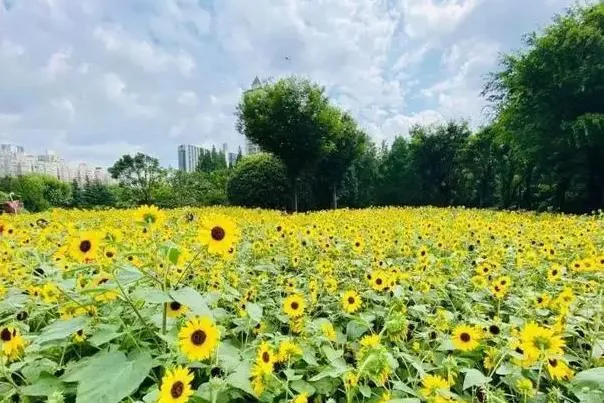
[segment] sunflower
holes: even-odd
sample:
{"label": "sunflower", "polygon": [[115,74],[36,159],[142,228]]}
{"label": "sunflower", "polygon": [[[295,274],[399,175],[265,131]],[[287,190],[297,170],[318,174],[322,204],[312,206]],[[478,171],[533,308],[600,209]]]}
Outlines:
{"label": "sunflower", "polygon": [[184,367],[178,367],[167,371],[163,377],[158,400],[159,403],[183,403],[188,402],[190,397],[194,394],[191,388],[191,383],[195,377],[190,371],[190,370]]}
{"label": "sunflower", "polygon": [[134,211],[134,216],[136,221],[144,224],[150,227],[158,227],[162,225],[165,220],[166,216],[164,212],[158,209],[156,206],[143,205]]}
{"label": "sunflower", "polygon": [[304,392],[296,396],[292,401],[292,403],[307,403],[308,401],[308,393]]}
{"label": "sunflower", "polygon": [[548,281],[552,283],[558,281],[561,277],[563,273],[563,267],[555,265],[548,270],[547,275]]}
{"label": "sunflower", "polygon": [[291,318],[297,318],[303,315],[305,307],[305,302],[303,297],[299,294],[293,294],[284,299],[283,305],[283,311]]}
{"label": "sunflower", "polygon": [[83,329],[79,329],[76,333],[74,333],[72,337],[73,337],[74,342],[79,343],[83,343],[86,339],[87,337]]}
{"label": "sunflower", "polygon": [[276,362],[285,362],[291,359],[292,357],[301,356],[303,352],[299,345],[291,340],[283,340],[279,345],[277,354],[276,358]]}
{"label": "sunflower", "polygon": [[350,290],[342,294],[341,300],[344,311],[348,313],[353,313],[359,310],[362,304],[362,300],[358,293],[354,290]]}
{"label": "sunflower", "polygon": [[219,331],[210,318],[206,317],[199,317],[191,320],[186,323],[184,327],[179,330],[179,340],[180,349],[188,359],[192,361],[203,360],[209,358],[216,349],[220,339]]}
{"label": "sunflower", "polygon": [[1,355],[7,357],[9,361],[13,361],[18,359],[22,354],[26,343],[22,336],[20,335],[19,330],[11,326],[1,328],[0,333],[0,337]]}
{"label": "sunflower", "polygon": [[359,377],[352,372],[350,370],[349,372],[345,373],[343,379],[344,377],[344,384],[347,390],[348,389],[353,388],[357,386],[358,385]]}
{"label": "sunflower", "polygon": [[470,351],[475,349],[479,346],[479,342],[482,337],[481,331],[475,327],[466,325],[459,325],[455,327],[452,336],[452,342],[456,349],[463,351]]}
{"label": "sunflower", "polygon": [[228,217],[220,215],[216,215],[204,219],[201,224],[201,228],[199,234],[199,239],[202,244],[207,246],[210,253],[224,256],[229,254],[229,250],[234,248],[234,246],[238,241],[240,236],[240,232],[236,224]]}
{"label": "sunflower", "polygon": [[330,341],[335,341],[337,336],[334,328],[331,322],[323,322],[320,327],[324,337],[325,337]]}
{"label": "sunflower", "polygon": [[529,362],[537,361],[540,358],[547,358],[562,355],[563,353],[564,341],[561,336],[555,334],[554,330],[542,327],[532,322],[527,324],[526,324],[520,332],[520,346],[524,354],[525,359]]}
{"label": "sunflower", "polygon": [[430,401],[439,397],[445,396],[449,393],[449,389],[450,385],[446,379],[437,375],[425,375],[422,379],[422,386],[421,393],[423,397]]}
{"label": "sunflower", "polygon": [[90,231],[86,231],[73,238],[69,245],[69,253],[71,257],[80,262],[89,262],[94,260],[97,256],[99,249],[101,236],[98,232]]}
{"label": "sunflower", "polygon": [[167,306],[167,315],[170,317],[175,318],[180,316],[184,314],[188,309],[186,306],[176,301],[171,301]]}
{"label": "sunflower", "polygon": [[273,366],[276,361],[276,358],[274,353],[270,346],[267,342],[262,342],[258,350],[255,365],[257,369],[258,374],[264,375],[273,373]]}
{"label": "sunflower", "polygon": [[564,379],[568,380],[573,374],[573,372],[567,365],[564,361],[554,358],[548,359],[546,367],[549,374],[552,379],[557,380]]}

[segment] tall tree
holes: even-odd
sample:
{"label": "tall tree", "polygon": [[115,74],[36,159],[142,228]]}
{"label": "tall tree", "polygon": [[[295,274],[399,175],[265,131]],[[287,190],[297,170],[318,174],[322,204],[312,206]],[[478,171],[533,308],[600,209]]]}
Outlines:
{"label": "tall tree", "polygon": [[516,142],[530,162],[542,172],[547,172],[539,180],[551,182],[555,206],[562,210],[568,209],[567,194],[585,195],[580,202],[583,210],[601,207],[604,197],[604,2],[590,6],[573,8],[564,15],[557,17],[552,24],[541,33],[528,36],[526,40],[527,49],[522,52],[505,56],[501,63],[501,71],[493,75],[484,92],[498,111],[498,120],[512,135],[512,141]]}
{"label": "tall tree", "polygon": [[292,77],[265,84],[245,92],[237,108],[237,127],[239,131],[263,149],[274,154],[282,160],[286,167],[288,176],[294,190],[293,207],[297,212],[298,204],[298,180],[303,171],[309,168],[321,157],[325,141],[325,127],[320,117],[329,104],[323,88],[307,80]]}
{"label": "tall tree", "polygon": [[153,200],[152,196],[154,188],[158,186],[161,180],[165,175],[165,171],[161,168],[157,159],[142,153],[138,153],[134,156],[128,155],[124,155],[109,168],[109,172],[115,180],[116,178],[122,186],[130,188],[134,194],[137,202],[141,204],[150,204]]}

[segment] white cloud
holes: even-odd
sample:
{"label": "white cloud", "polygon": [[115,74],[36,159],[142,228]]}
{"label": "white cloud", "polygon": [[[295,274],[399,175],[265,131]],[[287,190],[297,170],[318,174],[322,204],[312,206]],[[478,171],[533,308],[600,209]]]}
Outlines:
{"label": "white cloud", "polygon": [[444,0],[440,1],[434,0],[407,0],[403,2],[404,8],[405,31],[410,37],[415,38],[423,37],[438,34],[446,33],[454,29],[478,4],[482,0]]}
{"label": "white cloud", "polygon": [[109,73],[104,76],[104,87],[107,98],[122,108],[126,112],[135,115],[142,115],[147,116],[152,114],[153,110],[150,106],[144,105],[139,102],[140,96],[136,93],[127,91],[126,85],[122,79],[115,73]]}
{"label": "white cloud", "polygon": [[98,26],[94,31],[94,37],[100,41],[105,47],[107,51],[115,53],[129,59],[139,67],[151,72],[165,72],[172,68],[176,67],[182,75],[188,76],[194,69],[195,63],[192,57],[182,49],[174,54],[158,47],[154,45],[148,40],[138,40],[128,35],[122,28],[113,26],[109,27]]}
{"label": "white cloud", "polygon": [[196,94],[192,91],[184,91],[179,94],[177,101],[181,105],[194,107],[194,106],[198,105],[199,101],[199,100]]}
{"label": "white cloud", "polygon": [[24,47],[13,42],[5,38],[4,38],[0,44],[0,56],[9,58],[16,57],[23,55],[25,51]]}
{"label": "white cloud", "polygon": [[67,48],[58,51],[52,54],[49,58],[45,68],[45,72],[50,79],[57,79],[58,77],[67,73],[72,69],[69,62],[72,52],[71,48]]}

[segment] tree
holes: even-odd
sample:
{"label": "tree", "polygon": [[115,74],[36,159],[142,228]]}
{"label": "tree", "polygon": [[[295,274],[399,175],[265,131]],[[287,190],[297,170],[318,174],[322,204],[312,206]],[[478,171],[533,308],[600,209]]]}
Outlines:
{"label": "tree", "polygon": [[198,164],[196,170],[200,172],[212,172],[218,170],[226,169],[227,167],[225,154],[221,151],[219,152],[213,147],[211,151],[209,150],[203,150],[199,158]]}
{"label": "tree", "polygon": [[[519,53],[506,55],[501,62],[501,70],[493,75],[486,87],[485,94],[492,103],[497,114],[497,120],[511,135],[511,141],[516,143],[529,163],[540,173],[539,179],[544,186],[552,189],[552,202],[557,209],[587,211],[602,206],[604,197],[604,2],[592,6],[573,8],[564,15],[557,17],[552,24],[541,33],[529,35],[526,40],[527,49]],[[569,205],[568,195],[575,195],[574,208]]]}
{"label": "tree", "polygon": [[321,157],[326,137],[326,127],[322,118],[328,106],[328,101],[323,89],[310,81],[292,77],[272,83],[264,84],[245,92],[237,108],[237,127],[239,131],[262,148],[280,158],[286,167],[288,177],[293,189],[293,207],[297,212],[298,206],[298,180],[303,171],[311,167]]}
{"label": "tree", "polygon": [[234,169],[231,177],[228,182],[227,189],[227,193],[228,199],[231,204],[248,207],[258,207],[276,209],[282,209],[286,207],[289,201],[288,193],[289,183],[285,166],[278,158],[266,153],[262,153],[244,157],[242,160]]}
{"label": "tree", "polygon": [[42,174],[29,174],[13,178],[4,178],[0,183],[0,188],[8,193],[12,192],[23,202],[26,209],[33,212],[43,211],[52,207],[68,207],[71,203],[71,189],[69,184],[60,181],[56,178]]}
{"label": "tree", "polygon": [[316,171],[316,177],[324,179],[328,184],[331,189],[332,197],[332,207],[337,209],[337,187],[342,181],[352,163],[361,156],[368,141],[367,135],[358,128],[356,123],[350,115],[342,112],[333,106],[329,106],[322,111],[321,118],[322,123],[325,127],[326,135],[326,141]]}
{"label": "tree", "polygon": [[83,207],[84,203],[83,192],[78,182],[74,179],[71,183],[71,188],[72,198],[71,207],[79,208]]}
{"label": "tree", "polygon": [[460,199],[459,189],[463,152],[466,142],[471,133],[466,122],[449,121],[445,124],[425,127],[416,126],[411,129],[411,140],[409,144],[409,159],[410,169],[416,178],[421,195],[420,203],[425,204],[432,204],[441,206],[452,205]]}
{"label": "tree", "polygon": [[153,201],[152,195],[154,190],[165,175],[165,171],[161,168],[157,159],[141,153],[138,153],[133,157],[129,155],[124,155],[108,170],[114,179],[117,179],[122,186],[127,187],[131,189],[135,198],[136,203],[141,204],[151,204]]}

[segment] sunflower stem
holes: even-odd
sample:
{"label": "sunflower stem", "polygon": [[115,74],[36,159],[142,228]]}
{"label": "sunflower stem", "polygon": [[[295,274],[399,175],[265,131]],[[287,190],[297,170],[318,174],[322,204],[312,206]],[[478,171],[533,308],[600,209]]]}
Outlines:
{"label": "sunflower stem", "polygon": [[146,323],[144,319],[132,301],[127,294],[119,281],[114,271],[113,273],[113,277],[121,293],[125,300],[128,304],[133,310],[143,325],[144,326],[146,326]]}
{"label": "sunflower stem", "polygon": [[541,377],[543,366],[543,360],[540,361],[540,362],[538,374],[536,384],[536,393],[539,394],[540,387]]}

